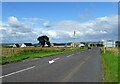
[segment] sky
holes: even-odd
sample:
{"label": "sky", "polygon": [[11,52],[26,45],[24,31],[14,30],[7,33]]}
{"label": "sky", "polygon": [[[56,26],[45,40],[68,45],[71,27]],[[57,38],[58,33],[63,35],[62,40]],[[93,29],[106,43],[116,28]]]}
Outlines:
{"label": "sky", "polygon": [[50,38],[50,42],[73,42],[74,40],[74,30],[75,32],[75,40],[76,42],[93,41],[98,41],[111,39],[112,40],[117,40],[118,36],[118,3],[116,2],[3,2],[2,5],[2,21],[0,25],[0,31],[2,31],[2,34],[0,34],[0,41],[1,39],[3,43],[23,43],[27,42],[34,43],[38,43],[37,39],[39,36],[46,35]]}

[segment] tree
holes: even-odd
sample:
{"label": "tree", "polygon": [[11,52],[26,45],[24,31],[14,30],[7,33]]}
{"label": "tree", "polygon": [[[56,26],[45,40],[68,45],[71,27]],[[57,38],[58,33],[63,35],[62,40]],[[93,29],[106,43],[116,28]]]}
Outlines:
{"label": "tree", "polygon": [[44,36],[40,36],[36,39],[38,40],[40,45],[43,47],[45,47],[45,44],[47,44],[49,48],[51,45],[49,40],[49,36],[48,38],[45,34]]}

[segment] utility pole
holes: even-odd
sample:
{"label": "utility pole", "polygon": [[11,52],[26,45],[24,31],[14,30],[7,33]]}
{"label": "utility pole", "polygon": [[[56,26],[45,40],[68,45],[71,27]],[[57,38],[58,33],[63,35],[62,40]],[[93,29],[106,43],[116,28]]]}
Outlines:
{"label": "utility pole", "polygon": [[74,30],[74,48],[75,46],[75,34],[76,32]]}

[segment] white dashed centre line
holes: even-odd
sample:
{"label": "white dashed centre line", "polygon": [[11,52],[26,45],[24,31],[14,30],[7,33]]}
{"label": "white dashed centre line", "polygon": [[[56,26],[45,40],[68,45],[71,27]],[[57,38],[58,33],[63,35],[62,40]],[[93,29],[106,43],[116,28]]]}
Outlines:
{"label": "white dashed centre line", "polygon": [[3,76],[0,76],[0,79],[8,76],[12,75],[25,71],[29,70],[33,68],[35,68],[35,66],[34,66],[24,69],[11,73]]}
{"label": "white dashed centre line", "polygon": [[75,54],[71,54],[71,55],[66,56],[69,57],[70,57],[74,55]]}
{"label": "white dashed centre line", "polygon": [[56,58],[54,59],[50,61],[49,60],[49,64],[51,64],[55,62],[57,60],[61,58]]}

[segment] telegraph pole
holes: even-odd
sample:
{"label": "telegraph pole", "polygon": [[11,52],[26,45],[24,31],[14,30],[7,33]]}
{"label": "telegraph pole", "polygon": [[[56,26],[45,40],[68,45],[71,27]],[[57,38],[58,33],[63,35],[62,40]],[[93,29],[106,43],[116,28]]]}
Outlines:
{"label": "telegraph pole", "polygon": [[76,32],[74,30],[74,48],[75,46],[75,34]]}

